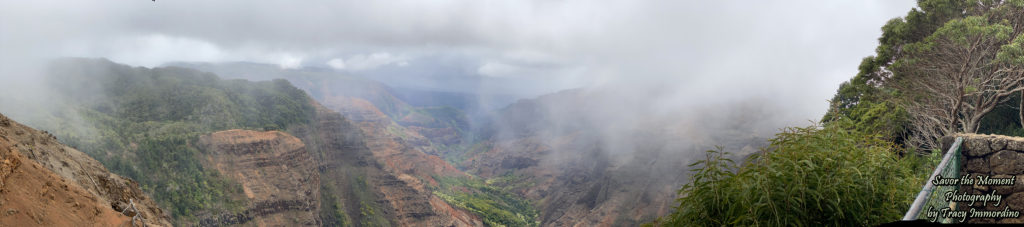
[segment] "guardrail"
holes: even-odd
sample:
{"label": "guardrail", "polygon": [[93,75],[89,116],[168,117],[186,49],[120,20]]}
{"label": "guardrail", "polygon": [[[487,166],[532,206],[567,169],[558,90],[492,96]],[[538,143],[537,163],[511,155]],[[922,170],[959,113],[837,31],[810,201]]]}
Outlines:
{"label": "guardrail", "polygon": [[[918,220],[927,218],[921,216],[922,210],[933,206],[937,209],[945,207],[954,207],[955,203],[946,202],[941,195],[944,195],[946,192],[955,190],[957,186],[935,186],[932,182],[935,177],[940,175],[944,178],[959,178],[961,162],[960,148],[963,141],[963,137],[957,137],[954,142],[943,156],[942,160],[929,177],[926,183],[910,208],[903,218],[904,221]],[[938,222],[947,223],[953,221],[948,219],[937,219]]]}

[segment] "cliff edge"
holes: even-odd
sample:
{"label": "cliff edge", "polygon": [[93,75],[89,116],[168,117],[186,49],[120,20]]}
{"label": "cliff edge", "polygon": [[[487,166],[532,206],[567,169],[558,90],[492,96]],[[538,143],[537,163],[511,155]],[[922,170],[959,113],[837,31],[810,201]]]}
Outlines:
{"label": "cliff edge", "polygon": [[[54,136],[44,131],[39,131],[16,122],[0,114],[0,224],[16,226],[81,226],[85,225],[108,226],[128,225],[136,215],[148,226],[171,226],[168,216],[148,196],[143,193],[135,181],[110,172],[96,160],[77,150],[60,143]],[[128,209],[132,203],[136,209]]]}

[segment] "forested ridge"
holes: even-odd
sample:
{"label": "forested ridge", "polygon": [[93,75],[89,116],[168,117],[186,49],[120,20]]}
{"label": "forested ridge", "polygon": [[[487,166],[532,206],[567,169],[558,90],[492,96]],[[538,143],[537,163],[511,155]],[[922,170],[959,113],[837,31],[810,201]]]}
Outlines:
{"label": "forested ridge", "polygon": [[[172,213],[178,221],[195,221],[196,216],[241,211],[241,186],[202,166],[199,154],[203,152],[196,144],[200,135],[228,129],[283,130],[291,125],[309,123],[314,110],[307,95],[284,80],[253,82],[242,80],[223,80],[212,74],[181,68],[135,68],[99,59],[61,59],[54,62],[49,73],[53,86],[59,87],[61,99],[68,101],[53,114],[53,121],[62,123],[46,128],[65,143],[81,150],[96,158],[114,172],[136,179],[145,191]],[[81,116],[81,120],[69,116]]]}
{"label": "forested ridge", "polygon": [[827,112],[818,124],[807,127],[787,128],[770,140],[771,144],[756,155],[743,160],[727,159],[728,151],[720,149],[708,151],[705,159],[691,164],[693,176],[690,183],[681,188],[676,211],[649,224],[659,226],[708,225],[873,225],[900,220],[940,157],[939,138],[957,133],[987,133],[1024,136],[1024,99],[1024,46],[1024,0],[919,0],[918,5],[903,17],[890,20],[883,27],[875,55],[863,58],[855,76],[840,86]]}

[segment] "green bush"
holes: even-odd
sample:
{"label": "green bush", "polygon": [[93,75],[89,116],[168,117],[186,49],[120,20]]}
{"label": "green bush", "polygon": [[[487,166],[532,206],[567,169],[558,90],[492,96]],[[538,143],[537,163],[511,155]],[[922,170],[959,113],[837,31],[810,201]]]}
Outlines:
{"label": "green bush", "polygon": [[706,158],[691,165],[695,167],[692,182],[680,189],[679,204],[675,212],[651,224],[673,226],[765,225],[770,226],[866,226],[898,220],[906,210],[926,178],[930,163],[927,158],[918,158],[913,152],[902,158],[891,143],[869,134],[846,130],[838,125],[823,127],[789,128],[772,139],[769,149],[750,158],[748,162],[738,165],[726,157],[728,153],[720,151],[707,151]]}

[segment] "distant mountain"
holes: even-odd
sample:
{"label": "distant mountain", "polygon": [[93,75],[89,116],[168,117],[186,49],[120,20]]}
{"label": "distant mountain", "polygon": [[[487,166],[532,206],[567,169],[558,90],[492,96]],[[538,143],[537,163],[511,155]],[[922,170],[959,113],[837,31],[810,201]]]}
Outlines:
{"label": "distant mountain", "polygon": [[446,106],[456,108],[468,113],[492,110],[502,107],[521,97],[516,95],[489,92],[483,93],[462,92],[401,86],[391,86],[376,80],[323,68],[283,69],[276,65],[245,62],[215,63],[187,62],[168,63],[167,66],[175,66],[196,69],[202,71],[214,73],[228,79],[244,79],[256,81],[278,79],[285,79],[290,81],[298,87],[308,91],[315,99],[322,100],[327,96],[344,96],[361,98],[372,102],[385,113],[393,117],[401,114],[410,105],[415,107]]}
{"label": "distant mountain", "polygon": [[392,117],[400,116],[406,112],[412,107],[391,94],[387,86],[379,82],[359,77],[345,75],[323,70],[310,69],[302,70],[282,69],[275,65],[241,62],[220,64],[204,63],[173,63],[167,65],[194,69],[215,74],[226,79],[242,79],[254,81],[262,81],[278,79],[283,79],[306,91],[314,98],[321,101],[337,96],[355,97],[371,101],[382,111]]}
{"label": "distant mountain", "polygon": [[395,88],[393,87],[388,90],[398,98],[411,105],[419,107],[444,106],[455,108],[463,111],[472,116],[472,115],[495,110],[506,106],[517,100],[519,96],[511,95],[484,95],[469,93],[424,90],[412,88]]}
{"label": "distant mountain", "polygon": [[[315,99],[329,108],[340,112],[350,119],[361,121],[379,120],[381,127],[388,127],[390,120],[403,129],[394,131],[408,131],[402,137],[422,148],[426,153],[435,154],[438,147],[454,146],[460,144],[470,136],[473,121],[483,118],[487,108],[495,108],[511,102],[515,97],[507,95],[485,95],[391,87],[376,81],[320,68],[284,69],[274,65],[242,62],[233,63],[174,63],[169,65],[191,68],[217,74],[228,78],[252,80],[256,81],[261,80],[284,79],[310,94]],[[381,111],[388,119],[378,119],[372,114],[356,113],[360,111]],[[363,105],[362,101],[366,101],[369,106]]]}

